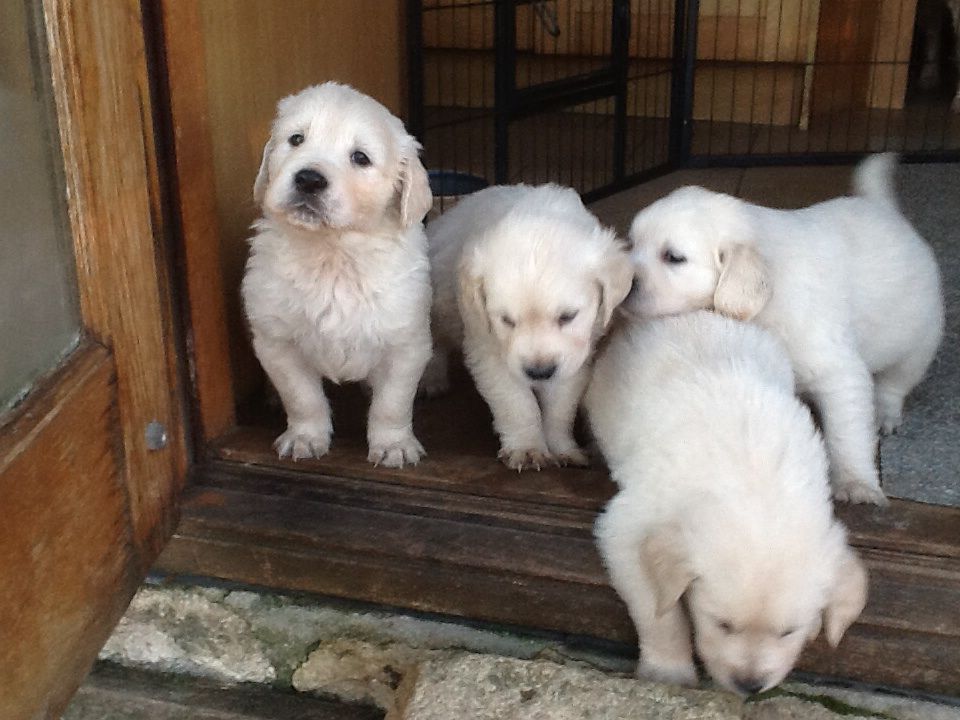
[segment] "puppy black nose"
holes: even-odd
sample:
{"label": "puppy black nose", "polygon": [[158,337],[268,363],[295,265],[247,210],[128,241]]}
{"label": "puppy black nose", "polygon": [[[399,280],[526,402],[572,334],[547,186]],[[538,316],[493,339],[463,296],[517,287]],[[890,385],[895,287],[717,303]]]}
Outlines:
{"label": "puppy black nose", "polygon": [[309,169],[302,169],[295,174],[294,181],[296,188],[301,192],[307,194],[315,194],[323,190],[328,186],[328,182],[325,176],[315,170]]}
{"label": "puppy black nose", "polygon": [[524,367],[525,374],[532,380],[546,380],[552,377],[556,371],[558,365],[554,364],[540,364],[536,365],[529,365]]}
{"label": "puppy black nose", "polygon": [[734,678],[734,683],[738,691],[746,696],[758,694],[763,688],[765,683],[756,677],[749,677],[738,678]]}

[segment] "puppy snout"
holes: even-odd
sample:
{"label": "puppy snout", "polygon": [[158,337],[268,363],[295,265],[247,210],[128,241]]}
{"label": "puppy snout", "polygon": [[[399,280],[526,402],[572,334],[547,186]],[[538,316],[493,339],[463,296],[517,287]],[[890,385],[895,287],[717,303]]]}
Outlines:
{"label": "puppy snout", "polygon": [[294,175],[294,183],[298,191],[303,193],[312,195],[323,191],[328,185],[328,181],[326,177],[317,171],[312,169],[302,169]]}
{"label": "puppy snout", "polygon": [[524,373],[532,380],[548,380],[555,374],[557,367],[557,363],[536,363],[534,364],[528,364],[524,366]]}
{"label": "puppy snout", "polygon": [[762,679],[752,676],[746,676],[744,677],[734,677],[734,684],[737,690],[744,695],[748,696],[757,694],[762,690],[765,684]]}

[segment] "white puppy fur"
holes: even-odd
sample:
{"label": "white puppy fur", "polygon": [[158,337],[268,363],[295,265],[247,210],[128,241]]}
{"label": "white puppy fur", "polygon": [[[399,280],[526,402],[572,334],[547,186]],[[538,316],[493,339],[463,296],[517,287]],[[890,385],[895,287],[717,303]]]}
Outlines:
{"label": "white puppy fur", "polygon": [[424,377],[424,390],[433,394],[446,388],[448,353],[462,345],[465,362],[490,409],[501,444],[500,457],[507,466],[519,470],[553,464],[585,465],[588,459],[572,437],[574,419],[588,376],[594,344],[608,326],[614,310],[627,294],[633,277],[629,258],[612,230],[603,227],[582,203],[575,190],[554,185],[492,187],[470,195],[427,227],[435,292],[433,312],[436,353]]}
{"label": "white puppy fur", "polygon": [[855,172],[855,197],[843,197],[795,211],[768,209],[698,187],[679,189],[636,214],[630,232],[639,286],[624,306],[642,316],[660,316],[706,307],[739,319],[751,319],[774,332],[786,344],[801,393],[812,402],[821,420],[831,460],[834,497],[855,502],[886,503],[875,464],[877,426],[887,434],[900,426],[905,395],[919,382],[935,354],[943,332],[944,315],[939,273],[933,253],[897,208],[892,186],[893,156],[883,155],[867,159]]}
{"label": "white puppy fur", "polygon": [[640,638],[640,677],[681,684],[696,684],[689,619],[698,654],[715,681],[740,694],[754,694],[777,685],[791,669],[804,643],[819,634],[822,621],[828,641],[835,646],[866,604],[866,571],[847,543],[844,529],[832,516],[825,449],[807,408],[795,398],[790,361],[776,340],[759,327],[702,311],[630,325],[615,333],[597,359],[584,404],[592,429],[620,490],[597,521],[596,536],[614,588],[625,601]]}
{"label": "white puppy fur", "polygon": [[242,291],[257,356],[280,395],[289,426],[274,444],[280,456],[319,457],[329,450],[332,432],[331,412],[321,381],[366,381],[373,390],[368,422],[369,461],[389,466],[417,463],[424,451],[412,430],[412,408],[417,385],[431,353],[429,314],[431,291],[425,237],[421,221],[433,202],[427,176],[418,156],[419,144],[383,105],[347,86],[329,82],[281,99],[253,192],[264,213],[255,225]]}

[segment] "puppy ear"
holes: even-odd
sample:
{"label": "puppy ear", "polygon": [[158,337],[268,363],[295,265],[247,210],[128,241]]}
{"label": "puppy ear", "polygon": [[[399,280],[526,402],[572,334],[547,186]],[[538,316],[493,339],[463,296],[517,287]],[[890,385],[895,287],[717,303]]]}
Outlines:
{"label": "puppy ear", "polygon": [[258,173],[256,177],[253,189],[253,196],[255,201],[258,206],[262,205],[269,181],[269,172],[268,168],[269,162],[269,158],[273,150],[273,141],[271,137],[266,143],[263,150],[261,162]]}
{"label": "puppy ear", "polygon": [[464,323],[473,325],[482,321],[487,328],[492,331],[492,327],[488,315],[486,297],[482,275],[479,269],[475,251],[473,255],[466,253],[459,264],[457,278],[459,287],[458,300]]}
{"label": "puppy ear", "polygon": [[832,647],[836,647],[847,629],[859,616],[865,606],[867,597],[867,573],[861,561],[849,547],[845,547],[843,557],[839,565],[824,613],[823,621],[826,637]]}
{"label": "puppy ear", "polygon": [[634,274],[634,269],[629,257],[621,248],[618,242],[611,233],[611,247],[605,254],[598,273],[598,284],[600,293],[598,311],[598,320],[603,330],[607,328],[613,316],[615,310],[629,294],[632,285]]}
{"label": "puppy ear", "polygon": [[677,604],[689,585],[695,577],[686,556],[685,545],[679,525],[671,524],[658,527],[642,541],[640,549],[641,561],[646,572],[653,582],[656,599],[656,615],[659,617]]}
{"label": "puppy ear", "polygon": [[768,278],[768,272],[765,262],[755,248],[749,245],[739,243],[720,251],[718,258],[721,272],[714,294],[714,309],[720,313],[739,320],[750,320],[761,311],[770,298],[772,293]]}
{"label": "puppy ear", "polygon": [[405,228],[422,221],[431,208],[433,200],[427,172],[419,157],[420,144],[411,136],[407,135],[401,146],[400,169],[400,212],[401,224]]}

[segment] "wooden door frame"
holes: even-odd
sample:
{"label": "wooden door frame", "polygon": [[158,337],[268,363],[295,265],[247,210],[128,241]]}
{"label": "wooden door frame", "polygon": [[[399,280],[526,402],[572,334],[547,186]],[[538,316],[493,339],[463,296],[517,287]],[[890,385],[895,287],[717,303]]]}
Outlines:
{"label": "wooden door frame", "polygon": [[73,243],[83,331],[79,346],[47,377],[39,380],[22,404],[0,419],[0,485],[3,489],[4,522],[0,530],[0,550],[6,575],[0,591],[0,625],[4,630],[0,664],[9,670],[0,681],[0,706],[7,717],[58,718],[174,527],[188,463],[182,373],[170,287],[147,54],[140,0],[43,0],[32,7],[47,36],[41,63],[48,63],[70,233]]}

